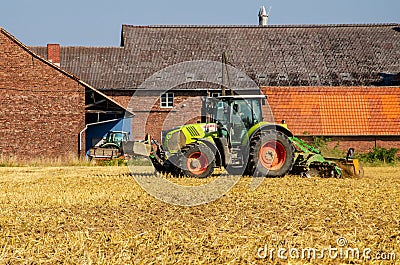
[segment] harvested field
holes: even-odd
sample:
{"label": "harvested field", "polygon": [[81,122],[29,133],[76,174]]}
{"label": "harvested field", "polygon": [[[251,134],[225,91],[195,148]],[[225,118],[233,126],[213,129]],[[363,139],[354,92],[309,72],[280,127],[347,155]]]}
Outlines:
{"label": "harvested field", "polygon": [[[400,168],[392,167],[365,168],[365,177],[360,179],[328,179],[316,178],[306,179],[295,176],[267,179],[254,191],[248,190],[249,178],[242,178],[226,195],[215,201],[204,205],[189,207],[170,205],[156,199],[146,193],[129,174],[128,167],[77,167],[0,167],[0,263],[20,264],[248,264],[306,264],[332,264],[351,263],[392,264],[400,261]],[[179,184],[197,185],[210,180],[188,179],[178,179]],[[152,173],[151,167],[136,167],[137,173]]]}

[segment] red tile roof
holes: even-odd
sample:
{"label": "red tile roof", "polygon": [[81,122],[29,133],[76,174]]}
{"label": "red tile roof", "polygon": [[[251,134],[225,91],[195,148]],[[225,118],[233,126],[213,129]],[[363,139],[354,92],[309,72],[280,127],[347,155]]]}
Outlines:
{"label": "red tile roof", "polygon": [[277,123],[284,119],[291,130],[297,135],[338,135],[342,136],[351,135],[400,135],[400,87],[261,87],[263,93],[268,96],[268,102],[274,115],[274,119]]}

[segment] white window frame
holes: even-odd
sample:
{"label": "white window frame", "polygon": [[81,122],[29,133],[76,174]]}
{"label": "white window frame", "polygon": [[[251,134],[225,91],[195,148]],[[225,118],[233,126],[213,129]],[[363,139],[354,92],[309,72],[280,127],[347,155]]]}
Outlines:
{"label": "white window frame", "polygon": [[[173,108],[174,106],[174,93],[170,92],[167,92],[160,95],[160,107],[163,108]],[[171,99],[172,97],[172,102],[171,102],[170,98]]]}
{"label": "white window frame", "polygon": [[217,97],[221,96],[221,92],[211,92],[211,97]]}

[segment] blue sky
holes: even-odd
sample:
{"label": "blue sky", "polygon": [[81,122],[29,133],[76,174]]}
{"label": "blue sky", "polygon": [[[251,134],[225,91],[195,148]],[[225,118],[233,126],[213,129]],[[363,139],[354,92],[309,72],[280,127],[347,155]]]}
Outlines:
{"label": "blue sky", "polygon": [[0,6],[0,25],[27,45],[45,45],[49,43],[60,43],[64,46],[72,45],[87,46],[119,46],[121,28],[121,24],[143,25],[166,24],[202,24],[250,25],[258,23],[257,13],[261,5],[272,6],[269,24],[329,24],[352,23],[386,23],[391,22],[400,23],[400,0],[381,0],[377,1],[365,0],[333,0],[329,1],[321,0],[272,0],[268,1],[250,0],[163,0],[130,0],[96,0],[70,0],[66,1],[44,0],[6,0]]}

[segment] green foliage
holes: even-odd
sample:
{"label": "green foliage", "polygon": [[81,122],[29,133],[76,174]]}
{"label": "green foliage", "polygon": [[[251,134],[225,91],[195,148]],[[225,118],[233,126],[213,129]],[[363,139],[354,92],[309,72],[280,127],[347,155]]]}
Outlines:
{"label": "green foliage", "polygon": [[328,157],[342,157],[344,156],[344,152],[343,151],[339,149],[339,142],[337,142],[335,146],[333,148],[328,146],[328,143],[332,142],[332,139],[330,138],[321,136],[321,137],[314,136],[313,139],[313,146],[320,150],[323,156]]}
{"label": "green foliage", "polygon": [[109,160],[98,160],[96,161],[96,165],[103,166],[150,166],[153,164],[146,158],[138,157],[134,157],[128,160],[124,158],[117,158]]}
{"label": "green foliage", "polygon": [[96,165],[103,166],[126,166],[127,164],[126,160],[122,158],[114,158],[116,159],[106,160],[98,160],[96,161]]}
{"label": "green foliage", "polygon": [[133,157],[133,158],[128,160],[127,163],[127,165],[132,166],[152,166],[152,165],[151,161],[147,158],[143,157]]}
{"label": "green foliage", "polygon": [[364,162],[371,163],[377,163],[382,162],[385,164],[391,164],[395,163],[398,158],[396,157],[398,150],[399,149],[393,148],[387,149],[380,147],[376,148],[375,146],[371,152],[359,155],[359,159]]}
{"label": "green foliage", "polygon": [[321,137],[314,136],[313,139],[313,143],[316,148],[326,147],[328,143],[332,141],[331,138],[321,136]]}

